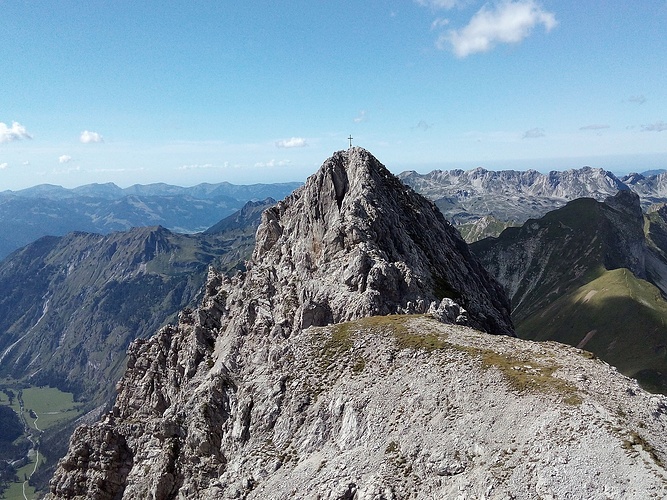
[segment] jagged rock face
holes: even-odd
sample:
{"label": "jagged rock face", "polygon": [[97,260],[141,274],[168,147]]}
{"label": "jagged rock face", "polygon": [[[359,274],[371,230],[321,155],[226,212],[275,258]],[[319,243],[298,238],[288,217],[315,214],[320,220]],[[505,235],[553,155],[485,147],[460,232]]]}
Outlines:
{"label": "jagged rock face", "polygon": [[402,184],[368,152],[359,147],[336,154],[324,163],[321,169],[290,197],[265,213],[257,234],[253,273],[271,282],[273,303],[297,305],[292,324],[287,313],[281,322],[289,329],[299,329],[314,325],[323,325],[376,314],[425,312],[431,302],[445,298],[453,299],[468,310],[470,325],[492,333],[510,333],[512,329],[503,292],[471,255],[465,243],[432,203]]}
{"label": "jagged rock face", "polygon": [[[333,353],[335,365],[350,353],[347,341],[322,342],[309,349],[310,337],[301,335],[304,329],[375,315],[433,312],[438,318],[464,322],[493,333],[513,333],[507,301],[502,291],[469,253],[466,244],[432,204],[403,185],[366,151],[356,148],[335,155],[295,193],[263,214],[252,259],[247,263],[247,272],[228,278],[210,270],[203,302],[198,309],[181,313],[178,325],[166,327],[148,341],[137,341],[130,347],[127,371],[118,385],[118,397],[112,412],[101,423],[79,429],[52,482],[52,498],[234,498],[247,495],[287,460],[275,461],[275,445],[293,454],[289,441],[306,439],[304,452],[317,454],[328,440],[327,422],[320,423],[318,396],[332,382],[322,361],[312,357],[318,352]],[[368,363],[386,351],[368,352]],[[344,439],[351,446],[355,439]]]}
{"label": "jagged rock face", "polygon": [[447,187],[461,197],[470,197],[486,194],[526,194],[538,197],[549,197],[569,200],[581,197],[591,197],[602,199],[621,190],[629,189],[619,179],[610,172],[597,168],[586,167],[579,169],[572,169],[564,171],[553,171],[543,174],[534,170],[520,171],[509,170],[501,171],[491,171],[481,168],[477,168],[467,171],[460,170],[442,171],[438,170],[422,175],[412,172],[404,172],[400,178],[431,198],[442,196],[442,190]]}
{"label": "jagged rock face", "polygon": [[646,176],[636,173],[632,173],[627,176],[623,177],[622,181],[626,184],[645,201],[644,205],[655,202],[664,202],[667,197],[667,173],[662,173],[655,175]]}

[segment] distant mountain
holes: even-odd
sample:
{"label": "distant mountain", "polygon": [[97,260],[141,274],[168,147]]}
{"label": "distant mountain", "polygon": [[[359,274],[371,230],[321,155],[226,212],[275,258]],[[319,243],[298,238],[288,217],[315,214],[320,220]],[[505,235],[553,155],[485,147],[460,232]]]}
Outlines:
{"label": "distant mountain", "polygon": [[636,377],[649,388],[667,393],[667,281],[667,207],[643,217],[638,195],[624,189],[603,202],[587,198],[575,200],[539,219],[528,220],[523,226],[507,229],[497,238],[488,238],[472,244],[471,248],[492,275],[502,283],[512,302],[512,317],[520,337],[539,340],[554,340],[592,351],[627,375]]}
{"label": "distant mountain", "polygon": [[300,183],[262,184],[239,186],[227,183],[203,184],[187,188],[163,184],[137,185],[122,189],[112,183],[106,184],[92,184],[71,189],[50,185],[41,185],[18,191],[0,191],[0,259],[17,249],[43,236],[61,236],[72,231],[80,231],[107,234],[114,231],[123,231],[136,227],[160,225],[170,230],[183,233],[193,233],[203,231],[227,216],[242,208],[247,201],[269,198],[282,199],[295,189]]}
{"label": "distant mountain", "polygon": [[250,201],[240,210],[222,220],[218,223],[204,231],[205,234],[215,234],[224,233],[228,235],[240,230],[245,234],[249,230],[253,230],[252,235],[254,239],[254,233],[261,220],[261,215],[264,210],[278,203],[275,199],[269,197],[261,201]]}
{"label": "distant mountain", "polygon": [[176,234],[160,226],[139,228],[107,235],[77,232],[60,237],[46,236],[17,251],[0,263],[0,287],[3,291],[0,301],[0,374],[37,383],[46,383],[74,393],[78,398],[100,401],[109,397],[122,368],[126,348],[133,339],[148,335],[193,301],[202,288],[207,266],[212,265],[224,272],[241,267],[250,256],[262,209],[276,203],[270,198],[261,202],[250,202],[241,210],[202,233],[190,235]]}
{"label": "distant mountain", "polygon": [[639,194],[641,207],[646,211],[652,204],[667,202],[667,173],[663,170],[648,171],[642,174],[632,173],[620,179],[610,172],[598,168],[585,167],[564,171],[554,171],[544,174],[534,170],[522,171],[507,170],[503,171],[490,171],[480,168],[467,171],[455,170],[446,171],[436,170],[426,174],[419,174],[413,171],[402,172],[399,177],[402,181],[433,201],[453,224],[459,226],[467,241],[471,242],[486,236],[497,236],[504,226],[520,225],[530,218],[538,218],[578,198],[588,197],[601,201],[621,190],[630,190]]}
{"label": "distant mountain", "polygon": [[667,172],[667,170],[665,169],[654,169],[652,170],[648,170],[641,172],[641,175],[645,177],[656,176]]}
{"label": "distant mountain", "polygon": [[470,243],[475,242],[490,236],[495,237],[500,235],[502,231],[509,227],[520,225],[514,222],[504,221],[497,219],[491,215],[485,215],[473,222],[457,225],[457,228],[466,242]]}
{"label": "distant mountain", "polygon": [[632,173],[622,178],[622,181],[627,185],[641,197],[644,207],[652,203],[658,203],[667,201],[667,173],[662,173],[655,175],[647,176],[635,173]]}
{"label": "distant mountain", "polygon": [[400,173],[399,178],[418,192],[435,202],[445,216],[455,224],[461,224],[473,222],[484,216],[490,215],[501,221],[513,221],[521,223],[530,218],[539,217],[552,210],[563,206],[567,201],[583,197],[590,197],[601,200],[621,190],[630,189],[610,172],[600,169],[585,167],[585,168],[562,171],[554,171],[544,174],[534,170],[522,171],[490,171],[480,168],[467,171],[459,170],[444,171],[436,170],[426,174],[419,174],[413,171]]}
{"label": "distant mountain", "polygon": [[220,237],[176,234],[158,226],[103,235],[78,232],[59,237],[44,237],[14,253],[0,264],[0,286],[3,292],[0,302],[0,374],[18,379],[27,378],[33,384],[47,384],[69,391],[86,400],[108,398],[123,366],[126,348],[134,338],[145,336],[171,318],[194,299],[200,290],[207,265],[222,260],[229,244]]}

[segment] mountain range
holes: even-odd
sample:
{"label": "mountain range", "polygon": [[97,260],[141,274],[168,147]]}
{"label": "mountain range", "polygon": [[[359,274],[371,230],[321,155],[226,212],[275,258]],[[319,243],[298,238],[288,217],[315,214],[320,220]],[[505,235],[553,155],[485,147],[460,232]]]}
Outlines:
{"label": "mountain range", "polygon": [[91,184],[71,189],[50,185],[39,185],[25,190],[0,192],[0,259],[13,251],[44,236],[61,236],[73,231],[80,231],[104,234],[139,227],[160,225],[175,232],[192,233],[203,231],[241,208],[248,201],[262,200],[268,197],[282,199],[301,183],[261,184],[241,186],[224,182],[216,184],[201,184],[191,187],[182,187],[165,184],[136,185],[122,189],[113,184]]}
{"label": "mountain range", "polygon": [[359,147],[332,155],[302,187],[262,215],[253,253],[244,271],[230,278],[209,267],[204,296],[196,308],[180,313],[178,323],[160,328],[152,338],[133,341],[114,407],[96,423],[79,426],[51,482],[49,498],[203,498],[405,498],[498,497],[650,498],[667,496],[667,397],[652,395],[585,351],[555,343],[534,343],[515,338],[507,296],[435,206],[393,177],[377,159]]}
{"label": "mountain range", "polygon": [[488,236],[497,236],[506,227],[520,225],[530,218],[538,218],[578,198],[587,197],[601,201],[621,190],[629,190],[639,194],[641,207],[646,211],[652,204],[667,201],[667,173],[661,171],[647,175],[634,173],[618,178],[613,173],[599,168],[584,167],[579,169],[541,173],[535,170],[519,171],[510,170],[500,171],[490,171],[480,168],[469,170],[435,170],[422,175],[410,170],[399,174],[400,179],[428,198],[433,200],[447,218],[460,227],[469,242]]}
{"label": "mountain range", "polygon": [[[603,170],[587,168],[563,173],[459,171],[426,174],[427,182],[414,173],[401,174],[440,205],[455,179],[461,204],[475,208],[458,221],[475,220],[475,224],[457,226],[470,242],[501,231],[531,213],[538,214],[521,228],[510,229],[499,241],[512,241],[516,248],[489,240],[473,245],[473,250],[513,298],[512,320],[488,319],[485,311],[501,308],[503,291],[495,288],[492,301],[460,303],[461,276],[483,275],[480,265],[430,276],[432,298],[454,302],[430,313],[444,320],[464,322],[481,329],[511,333],[513,320],[521,337],[557,340],[592,351],[653,391],[665,392],[663,331],[665,275],[667,236],[664,210],[656,206],[643,219],[640,208],[661,201],[662,177],[633,174],[619,180]],[[46,383],[72,392],[90,408],[104,409],[125,366],[125,350],[135,338],[146,338],[162,325],[189,317],[203,289],[207,268],[212,265],[224,272],[247,271],[244,262],[249,258],[262,211],[277,202],[271,199],[247,202],[241,210],[195,235],[182,235],[157,226],[107,234],[71,233],[61,237],[44,237],[0,262],[0,283],[7,292],[0,304],[0,330],[9,333],[0,337],[0,374],[38,384]],[[352,240],[365,251],[345,273],[347,287],[354,295],[361,289],[367,298],[360,317],[380,312],[367,305],[378,299],[368,289],[369,278],[381,296],[394,296],[387,311],[424,312],[426,288],[415,288],[412,275],[396,280],[404,270],[429,268],[430,262],[457,261],[460,257],[438,257],[438,240],[468,255],[463,240],[431,233],[432,220],[403,221],[410,230],[407,237],[394,229],[406,207],[404,188],[382,169],[382,183],[352,176],[353,182],[367,182],[379,192],[372,196],[364,192],[356,202],[357,220],[346,229],[358,235]],[[71,191],[55,186],[40,186],[19,193],[25,199],[62,203],[84,197],[139,207],[137,214],[162,214],[182,204],[190,215],[193,197],[248,196],[252,192],[262,194],[285,186],[223,186],[223,190],[207,184],[188,189],[165,185],[137,186],[124,190],[112,185],[88,185]],[[313,191],[297,210],[312,216],[282,225],[281,205],[268,212],[282,232],[307,234],[281,245],[291,249],[284,265],[295,269],[323,258],[317,254],[346,236],[323,238],[327,228],[311,227],[329,208],[320,206],[322,193]],[[294,333],[310,322],[349,320],[322,303],[341,293],[311,270],[299,279],[310,284],[310,301]],[[344,160],[337,159],[329,169],[339,212],[351,186]],[[494,212],[512,222],[472,213],[496,202],[505,210]],[[296,302],[293,288],[287,294],[274,287],[271,304]],[[382,255],[399,264],[377,266],[363,279],[370,260]],[[541,219],[543,212],[581,194],[599,199],[577,200]],[[44,435],[53,457],[62,456],[62,441]],[[265,227],[259,234],[262,246],[279,236]],[[403,254],[416,244],[425,252],[422,260]],[[51,212],[52,220],[68,219],[71,212]],[[364,221],[370,213],[370,220],[389,219],[371,228]],[[406,205],[422,214],[425,208],[411,200]],[[367,240],[381,246],[369,253]],[[530,259],[520,251],[537,248]],[[572,221],[569,232],[555,232]],[[525,288],[519,293],[511,286],[518,282]],[[265,258],[256,248],[255,263]],[[533,238],[510,238],[518,232]],[[322,189],[328,182],[322,179],[317,186]],[[387,203],[386,195],[400,201]],[[505,263],[495,266],[493,256]],[[72,430],[60,429],[63,438]],[[521,264],[508,264],[515,256]],[[294,254],[305,260],[294,263]]]}

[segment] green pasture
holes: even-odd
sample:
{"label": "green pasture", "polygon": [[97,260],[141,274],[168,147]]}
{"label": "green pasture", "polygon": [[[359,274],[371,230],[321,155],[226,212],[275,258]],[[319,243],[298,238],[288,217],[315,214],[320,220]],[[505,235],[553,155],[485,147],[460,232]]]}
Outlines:
{"label": "green pasture", "polygon": [[[12,379],[0,379],[0,403],[4,405],[9,405],[9,398],[1,389],[10,389],[15,395],[11,407],[17,414],[20,412],[19,391],[22,391],[21,395],[24,405],[23,417],[30,429],[34,441],[41,434],[36,430],[46,431],[53,427],[74,419],[80,415],[83,403],[75,402],[71,393],[65,393],[55,388],[45,387],[33,387]],[[24,500],[23,483],[25,479],[29,477],[35,469],[35,456],[33,456],[31,462],[17,470],[18,482],[12,483],[0,498],[8,500]],[[26,483],[25,488],[25,494],[29,500],[36,497],[35,490]],[[38,466],[44,462],[44,456],[40,452]],[[37,415],[37,419],[31,418],[30,409]],[[18,439],[27,439],[26,434]]]}
{"label": "green pasture", "polygon": [[[67,420],[71,420],[79,415],[82,404],[74,402],[72,394],[59,391],[58,389],[46,387],[31,387],[23,390],[24,409],[28,412],[31,408],[38,415],[37,426],[43,431],[55,425]],[[25,416],[28,422],[32,422],[34,427],[34,421],[27,412]]]}

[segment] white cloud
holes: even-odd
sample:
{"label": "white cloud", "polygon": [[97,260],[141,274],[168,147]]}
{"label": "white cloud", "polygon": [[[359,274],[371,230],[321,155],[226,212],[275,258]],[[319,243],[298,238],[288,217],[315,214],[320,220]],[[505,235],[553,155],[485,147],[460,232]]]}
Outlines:
{"label": "white cloud", "polygon": [[367,111],[365,110],[361,110],[358,116],[353,119],[354,123],[358,123],[365,122],[367,119]]}
{"label": "white cloud", "polygon": [[74,167],[70,167],[63,169],[57,170],[59,169],[54,169],[51,174],[59,175],[67,174],[66,175],[76,172],[80,172],[82,167],[78,166],[72,166]]}
{"label": "white cloud", "polygon": [[277,167],[285,166],[290,164],[290,160],[282,160],[278,161],[274,159],[273,159],[268,162],[259,162],[254,165],[256,167],[261,167],[259,168],[268,167],[274,167],[279,166]]}
{"label": "white cloud", "polygon": [[427,122],[423,120],[420,120],[414,128],[423,131],[427,131],[432,125]]}
{"label": "white cloud", "polygon": [[446,26],[450,24],[450,20],[446,18],[436,18],[431,24],[431,30],[433,30]]}
{"label": "white cloud", "polygon": [[637,95],[629,97],[628,101],[634,103],[638,104],[640,105],[645,103],[646,102],[646,98],[643,94],[641,95]]}
{"label": "white cloud", "polygon": [[203,164],[185,164],[178,168],[178,170],[189,170],[210,169],[224,169],[232,167],[236,168],[240,165],[232,165],[226,160],[224,163],[217,165],[209,163]]}
{"label": "white cloud", "polygon": [[25,127],[17,122],[13,122],[10,128],[4,123],[0,121],[0,143],[4,143],[11,142],[22,139],[32,139],[32,137],[27,131]]}
{"label": "white cloud", "polygon": [[72,159],[72,157],[68,155],[62,155],[58,158],[58,162],[61,164],[64,164],[70,162]]}
{"label": "white cloud", "polygon": [[667,129],[667,123],[663,121],[658,121],[654,123],[647,125],[642,125],[641,127],[642,131],[652,131],[659,132],[666,131]]}
{"label": "white cloud", "polygon": [[580,126],[580,130],[599,130],[606,129],[610,128],[610,126],[605,124],[593,124],[581,127]]}
{"label": "white cloud", "polygon": [[546,135],[544,129],[540,128],[536,128],[529,130],[524,133],[523,138],[526,139],[540,138],[545,136]]}
{"label": "white cloud", "polygon": [[276,147],[283,148],[292,148],[303,147],[307,146],[306,139],[299,137],[292,137],[292,138],[275,142]]}
{"label": "white cloud", "polygon": [[451,48],[457,57],[462,58],[475,53],[486,52],[494,48],[498,43],[517,43],[529,36],[533,28],[538,25],[543,25],[547,32],[554,28],[557,24],[554,14],[546,11],[539,7],[534,0],[520,0],[516,1],[506,0],[491,8],[486,4],[472,17],[468,25],[458,30],[451,30],[447,33],[440,36],[436,44],[440,49]]}
{"label": "white cloud", "polygon": [[213,164],[208,163],[206,164],[195,164],[183,165],[178,169],[181,170],[189,170],[202,169],[206,169],[215,168]]}
{"label": "white cloud", "polygon": [[469,2],[466,0],[415,0],[418,4],[423,6],[428,7],[435,9],[453,9],[454,7],[461,6]]}
{"label": "white cloud", "polygon": [[6,162],[2,163],[0,163],[0,170],[4,170],[8,168],[9,166],[10,165]]}
{"label": "white cloud", "polygon": [[80,142],[85,144],[90,143],[99,143],[104,142],[102,137],[99,133],[86,130],[81,133],[80,138]]}

